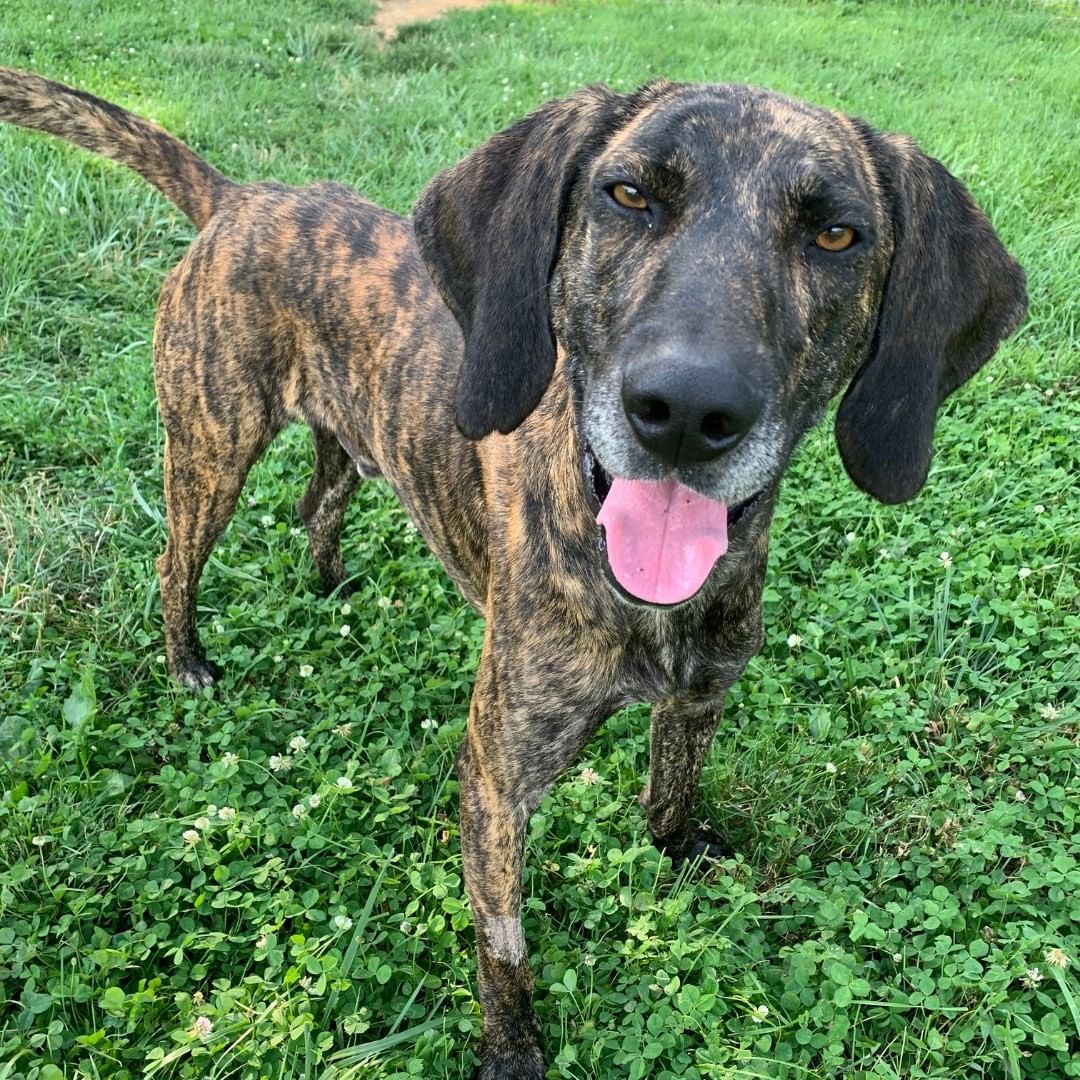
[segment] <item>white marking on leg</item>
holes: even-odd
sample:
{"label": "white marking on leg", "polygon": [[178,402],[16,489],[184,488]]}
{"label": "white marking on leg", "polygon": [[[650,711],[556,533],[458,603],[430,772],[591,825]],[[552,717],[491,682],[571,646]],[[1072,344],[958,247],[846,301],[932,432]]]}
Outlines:
{"label": "white marking on leg", "polygon": [[505,963],[516,964],[523,962],[526,958],[525,943],[520,918],[516,916],[504,917],[481,917],[477,919],[486,938],[490,951],[494,958]]}

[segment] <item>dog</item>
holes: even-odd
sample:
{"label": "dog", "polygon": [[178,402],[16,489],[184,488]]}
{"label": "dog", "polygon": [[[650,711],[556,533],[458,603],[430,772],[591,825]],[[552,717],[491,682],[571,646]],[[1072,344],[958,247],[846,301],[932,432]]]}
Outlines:
{"label": "dog", "polygon": [[163,285],[154,334],[155,383],[167,439],[164,469],[169,539],[158,564],[169,669],[184,686],[205,687],[217,675],[195,632],[195,591],[205,559],[232,514],[247,472],[282,426],[300,419],[312,428],[315,472],[297,507],[325,588],[346,587],[339,543],[344,507],[362,479],[383,475],[486,627],[465,739],[457,758],[465,881],[475,925],[483,1028],[477,1077],[534,1080],[545,1074],[519,912],[524,829],[532,811],[608,715],[630,702],[651,701],[650,774],[640,798],[654,842],[677,862],[722,850],[722,838],[694,829],[691,818],[700,771],[729,689],[762,643],[761,601],[771,518],[784,468],[799,440],[844,389],[834,427],[843,463],[855,484],[885,504],[912,499],[926,480],[938,407],[983,365],[1026,312],[1025,276],[960,183],[907,138],[877,132],[864,122],[753,87],[655,82],[626,95],[596,85],[541,107],[429,182],[408,221],[337,185],[234,184],[161,129],[97,98],[26,73],[0,71],[0,118],[53,134],[121,161],[149,180],[192,219],[200,233]]}

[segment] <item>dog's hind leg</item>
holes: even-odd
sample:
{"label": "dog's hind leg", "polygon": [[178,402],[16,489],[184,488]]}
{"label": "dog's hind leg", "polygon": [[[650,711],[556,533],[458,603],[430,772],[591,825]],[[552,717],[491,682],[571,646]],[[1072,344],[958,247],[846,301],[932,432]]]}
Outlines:
{"label": "dog's hind leg", "polygon": [[168,669],[183,686],[196,689],[210,685],[219,675],[217,667],[207,660],[196,628],[196,597],[200,576],[209,554],[231,518],[248,471],[272,439],[274,432],[265,427],[254,430],[250,441],[243,444],[219,444],[221,440],[207,441],[204,431],[194,436],[185,431],[169,434],[165,442],[164,472],[168,533],[166,549],[157,562],[160,583]]}
{"label": "dog's hind leg", "polygon": [[312,433],[315,445],[315,468],[306,492],[296,504],[296,510],[306,526],[313,560],[319,572],[323,587],[327,593],[343,588],[347,590],[345,569],[340,548],[340,538],[347,506],[361,480],[378,476],[378,469],[356,448],[354,457],[334,434],[323,428],[312,426]]}

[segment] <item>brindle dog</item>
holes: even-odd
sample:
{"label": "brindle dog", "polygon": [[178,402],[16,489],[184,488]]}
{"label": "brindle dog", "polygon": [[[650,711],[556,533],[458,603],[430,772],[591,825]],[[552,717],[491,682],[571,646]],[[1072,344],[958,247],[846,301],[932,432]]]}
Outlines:
{"label": "brindle dog", "polygon": [[345,506],[361,477],[383,474],[467,598],[486,617],[486,634],[464,743],[458,757],[464,875],[475,920],[484,1026],[479,1077],[536,1079],[545,1073],[531,1001],[532,978],[519,919],[523,833],[532,810],[609,714],[629,702],[653,702],[650,775],[641,799],[655,843],[680,861],[720,842],[690,824],[698,777],[728,690],[762,642],[761,603],[769,525],[782,471],[796,444],[846,384],[835,427],[843,462],[857,485],[885,503],[911,499],[926,480],[937,407],[987,360],[1026,311],[1024,278],[960,183],[908,140],[758,88],[655,83],[627,96],[597,86],[543,106],[431,182],[410,223],[337,186],[234,185],[165,132],[104,101],[24,73],[0,72],[0,118],[55,134],[123,161],[177,202],[202,231],[164,285],[155,332],[155,376],[166,441],[167,550],[159,561],[169,668],[186,686],[205,687],[215,675],[196,638],[194,595],[204,561],[232,513],[247,470],[289,420],[308,422],[316,444],[316,471],[298,507],[326,588],[346,584],[338,543]]}

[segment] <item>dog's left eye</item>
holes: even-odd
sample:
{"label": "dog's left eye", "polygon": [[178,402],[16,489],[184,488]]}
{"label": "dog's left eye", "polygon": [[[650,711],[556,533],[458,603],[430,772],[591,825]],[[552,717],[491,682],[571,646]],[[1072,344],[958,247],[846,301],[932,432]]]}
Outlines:
{"label": "dog's left eye", "polygon": [[621,182],[614,184],[607,190],[615,202],[628,209],[639,210],[647,210],[649,205],[647,198],[642,194],[638,188],[628,183]]}
{"label": "dog's left eye", "polygon": [[854,229],[848,226],[836,225],[821,231],[814,237],[814,243],[818,248],[830,252],[840,252],[849,248],[857,241],[857,235]]}

